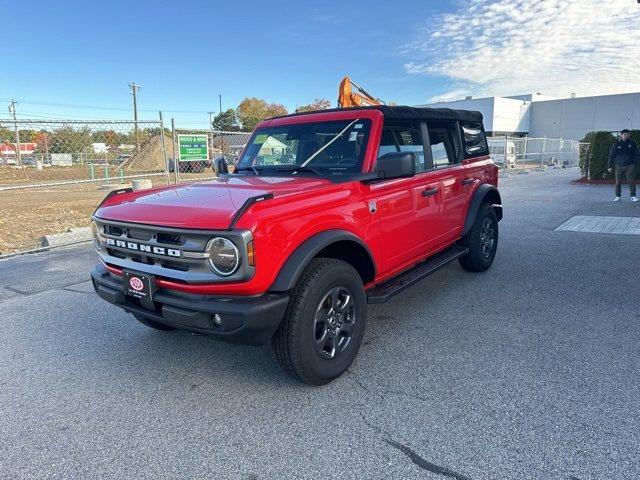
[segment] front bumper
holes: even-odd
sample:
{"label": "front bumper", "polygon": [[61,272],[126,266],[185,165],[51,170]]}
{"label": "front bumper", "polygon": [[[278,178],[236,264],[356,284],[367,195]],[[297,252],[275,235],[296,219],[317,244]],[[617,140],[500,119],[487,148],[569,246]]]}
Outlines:
{"label": "front bumper", "polygon": [[[247,345],[262,345],[268,342],[274,333],[284,315],[289,299],[288,294],[266,294],[255,297],[216,297],[190,294],[164,289],[157,290],[153,297],[154,309],[144,308],[136,298],[125,295],[122,278],[111,274],[104,265],[97,265],[91,272],[92,282],[96,293],[105,300],[131,313],[145,317],[157,322],[178,328],[208,335],[230,342]],[[212,321],[213,314],[220,314],[223,322],[221,326],[216,327]]]}

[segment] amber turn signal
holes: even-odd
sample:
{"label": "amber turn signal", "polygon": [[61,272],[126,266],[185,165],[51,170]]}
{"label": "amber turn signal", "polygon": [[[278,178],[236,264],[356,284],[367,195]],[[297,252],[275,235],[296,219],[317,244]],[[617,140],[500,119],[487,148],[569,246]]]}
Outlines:
{"label": "amber turn signal", "polygon": [[255,266],[255,255],[254,242],[252,241],[247,244],[247,253],[248,265],[253,266]]}

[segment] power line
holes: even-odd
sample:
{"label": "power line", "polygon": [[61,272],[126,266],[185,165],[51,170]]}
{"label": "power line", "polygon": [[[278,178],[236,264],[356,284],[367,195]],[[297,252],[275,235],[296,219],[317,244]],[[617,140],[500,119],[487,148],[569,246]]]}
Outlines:
{"label": "power line", "polygon": [[[80,115],[62,114],[49,114],[44,112],[36,111],[27,111],[20,109],[22,120],[28,120],[29,118],[40,119],[63,120],[69,119],[71,120],[75,119],[80,120],[97,120],[102,121],[106,119],[102,118],[90,118],[85,115],[81,116]],[[149,122],[154,122],[158,120],[153,119],[141,119],[138,123]],[[125,120],[121,117],[117,117],[112,120]]]}
{"label": "power line", "polygon": [[[130,112],[130,108],[111,107],[92,105],[84,105],[64,103],[33,100],[28,100],[20,99],[20,103],[24,104],[33,105],[49,106],[79,109],[114,111]],[[156,113],[160,110],[169,113],[180,113],[203,114],[207,114],[209,111],[201,110],[187,110],[179,109],[175,110],[169,109],[138,109],[139,112],[152,112]],[[10,98],[0,98],[3,101],[10,101]]]}

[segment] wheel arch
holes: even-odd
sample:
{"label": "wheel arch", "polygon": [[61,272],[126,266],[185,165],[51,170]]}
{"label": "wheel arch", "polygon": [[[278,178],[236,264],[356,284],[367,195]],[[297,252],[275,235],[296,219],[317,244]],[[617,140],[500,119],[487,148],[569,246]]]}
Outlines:
{"label": "wheel arch", "polygon": [[333,258],[341,260],[352,265],[360,275],[364,285],[375,278],[376,268],[373,256],[366,243],[353,233],[344,230],[334,229],[319,233],[309,238],[300,244],[283,264],[269,290],[275,292],[281,292],[289,290],[294,286],[309,263],[315,258],[320,257]]}
{"label": "wheel arch", "polygon": [[466,235],[471,229],[475,220],[478,211],[482,203],[489,203],[494,208],[498,221],[502,220],[503,215],[501,197],[499,191],[495,186],[488,184],[481,184],[475,192],[468,209],[462,235]]}

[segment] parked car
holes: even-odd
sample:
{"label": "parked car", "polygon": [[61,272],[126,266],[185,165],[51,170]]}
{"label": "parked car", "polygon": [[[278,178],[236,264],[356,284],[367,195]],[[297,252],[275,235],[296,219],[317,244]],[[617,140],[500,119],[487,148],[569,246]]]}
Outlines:
{"label": "parked car", "polygon": [[130,154],[120,154],[115,158],[114,163],[117,165],[119,165],[125,162],[134,156]]}
{"label": "parked car", "polygon": [[[497,169],[489,155],[480,113],[446,109],[376,106],[297,114],[267,120],[258,125],[243,152],[232,175],[224,172],[226,163],[215,161],[219,179],[134,192],[126,189],[110,193],[94,213],[92,226],[100,262],[92,271],[93,286],[100,297],[134,315],[141,323],[158,330],[186,329],[236,343],[258,345],[272,341],[278,361],[286,371],[312,386],[327,383],[346,371],[358,352],[367,323],[367,304],[383,303],[454,259],[467,271],[482,272],[493,264],[498,241],[498,223],[502,216]],[[259,163],[268,155],[269,163]]]}

